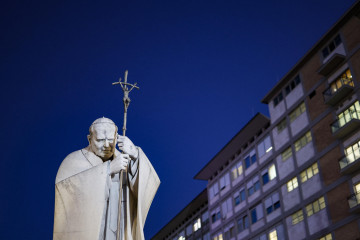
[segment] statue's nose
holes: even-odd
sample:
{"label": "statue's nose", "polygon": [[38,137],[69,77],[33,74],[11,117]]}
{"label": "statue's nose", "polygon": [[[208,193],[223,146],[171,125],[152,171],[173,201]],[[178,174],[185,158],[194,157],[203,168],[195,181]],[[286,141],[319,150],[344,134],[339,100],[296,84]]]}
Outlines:
{"label": "statue's nose", "polygon": [[106,138],[105,143],[105,147],[109,147],[109,142]]}

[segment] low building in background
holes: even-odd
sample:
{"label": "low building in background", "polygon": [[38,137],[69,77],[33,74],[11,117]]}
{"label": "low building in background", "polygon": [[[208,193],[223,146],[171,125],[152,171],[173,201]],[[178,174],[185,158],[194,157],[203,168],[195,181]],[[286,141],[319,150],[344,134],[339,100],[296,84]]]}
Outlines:
{"label": "low building in background", "polygon": [[[215,240],[255,239],[264,240],[288,239],[292,240],[309,239],[329,240],[333,239],[346,240],[360,239],[360,58],[360,2],[358,1],[347,12],[268,93],[261,101],[269,106],[270,119],[259,113],[248,122],[204,168],[200,170],[194,179],[207,180],[207,204],[202,207],[194,214],[187,211],[206,191],[202,192],[199,196],[153,237],[153,239],[176,240],[190,239]],[[201,220],[199,226],[210,226],[201,230],[201,234],[196,234],[194,226],[197,218]]]}

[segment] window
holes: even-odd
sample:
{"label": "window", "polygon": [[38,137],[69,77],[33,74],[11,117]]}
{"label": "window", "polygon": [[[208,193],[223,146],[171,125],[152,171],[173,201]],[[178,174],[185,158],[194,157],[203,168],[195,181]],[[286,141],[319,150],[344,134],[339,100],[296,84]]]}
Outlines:
{"label": "window", "polygon": [[250,196],[260,189],[260,185],[259,178],[260,177],[256,176],[254,178],[250,180],[247,184],[248,192],[248,196]]}
{"label": "window", "polygon": [[293,214],[292,214],[291,218],[292,216],[292,224],[294,225],[304,220],[303,213],[303,212],[304,211],[300,210],[298,211]]}
{"label": "window", "polygon": [[179,240],[185,240],[185,232],[183,231],[181,231],[178,236],[179,236],[178,239]]}
{"label": "window", "polygon": [[203,225],[204,223],[204,225],[208,223],[209,219],[209,213],[210,212],[206,211],[202,214],[202,218],[201,216],[202,220],[201,218]]}
{"label": "window", "polygon": [[285,161],[288,159],[292,156],[292,150],[290,146],[289,148],[288,148],[283,152],[281,154],[282,160]]}
{"label": "window", "polygon": [[328,234],[325,236],[320,238],[319,240],[332,240],[332,236],[330,232],[329,234]]}
{"label": "window", "polygon": [[195,232],[199,229],[201,228],[201,221],[199,217],[198,219],[196,219],[193,225],[193,231]]}
{"label": "window", "polygon": [[337,46],[341,44],[341,39],[339,35],[338,35],[322,50],[322,54],[325,59]]}
{"label": "window", "polygon": [[300,82],[300,78],[298,74],[285,88],[285,95],[288,95]]}
{"label": "window", "polygon": [[210,240],[210,232],[208,232],[204,235],[203,236],[203,240]]}
{"label": "window", "polygon": [[212,223],[214,223],[221,218],[220,207],[216,208],[216,209],[212,211],[211,217],[212,219]]}
{"label": "window", "polygon": [[277,129],[278,133],[279,133],[287,127],[287,125],[286,118],[285,118],[281,121],[280,122],[277,126]]}
{"label": "window", "polygon": [[239,233],[248,228],[249,228],[249,220],[248,215],[245,215],[241,217],[237,220],[237,225],[238,231]]}
{"label": "window", "polygon": [[220,178],[220,190],[224,190],[223,189],[230,184],[230,180],[229,173],[226,173],[225,175]]}
{"label": "window", "polygon": [[219,192],[219,189],[217,181],[216,183],[215,181],[214,185],[209,188],[210,199],[214,198]]}
{"label": "window", "polygon": [[256,162],[256,155],[255,150],[252,150],[249,155],[245,157],[245,167],[246,169],[250,167],[250,166]]}
{"label": "window", "polygon": [[[356,102],[343,112],[338,115],[337,117],[338,119],[336,128],[340,128],[342,127],[353,119],[360,119],[360,106],[359,101],[356,101]],[[334,130],[333,131],[334,133]]]}
{"label": "window", "polygon": [[318,212],[326,207],[326,206],[325,202],[324,197],[321,197],[312,203],[306,206],[307,215],[308,217]]}
{"label": "window", "polygon": [[230,197],[225,200],[227,201],[222,202],[222,215],[225,216],[226,216],[227,213],[232,211],[232,201],[231,197]]}
{"label": "window", "polygon": [[280,208],[280,206],[279,193],[275,192],[275,193],[271,195],[271,196],[266,199],[265,198],[265,203],[266,213],[269,214]]}
{"label": "window", "polygon": [[312,141],[312,138],[310,130],[309,132],[308,132],[295,142],[295,144],[294,144],[296,152],[303,148],[305,146],[310,142]]}
{"label": "window", "polygon": [[271,140],[269,135],[263,139],[258,145],[257,147],[258,153],[259,158],[260,158],[264,155],[272,150]]}
{"label": "window", "polygon": [[337,79],[330,84],[330,89],[331,93],[335,93],[337,91],[344,85],[348,85],[354,87],[354,84],[352,80],[352,75],[350,71],[350,69],[348,69],[340,75]]}
{"label": "window", "polygon": [[193,228],[191,224],[187,226],[185,230],[186,234],[186,236],[190,236],[192,234]]}
{"label": "window", "polygon": [[263,211],[261,203],[254,208],[255,209],[250,210],[251,218],[251,223],[253,224],[255,223],[263,217]]}
{"label": "window", "polygon": [[287,191],[290,192],[292,191],[298,187],[298,182],[297,177],[294,177],[294,178],[287,182]]}
{"label": "window", "polygon": [[243,171],[243,167],[241,162],[238,162],[232,169],[231,171],[232,179],[233,180],[237,179],[241,174],[242,176]]}
{"label": "window", "polygon": [[312,166],[305,170],[306,171],[301,172],[300,177],[301,175],[301,181],[302,183],[305,182],[309,179],[313,177],[314,175],[318,174],[318,164],[316,163],[315,162]]}
{"label": "window", "polygon": [[224,239],[227,240],[229,240],[235,236],[235,231],[234,224],[232,223],[230,224],[229,225],[225,227],[224,232],[225,232],[224,236],[225,235]]}
{"label": "window", "polygon": [[360,158],[360,141],[348,147],[344,150],[346,157],[347,162],[350,163],[354,162],[355,161]]}
{"label": "window", "polygon": [[241,189],[240,192],[236,193],[234,196],[234,201],[235,205],[238,205],[239,204],[246,199],[246,196],[245,189]]}
{"label": "window", "polygon": [[281,91],[273,100],[274,107],[278,105],[283,99],[283,96]]}
{"label": "window", "polygon": [[275,164],[271,164],[264,172],[263,170],[262,177],[263,185],[267,184],[269,181],[273,180],[276,176],[276,171]]}
{"label": "window", "polygon": [[213,238],[213,240],[223,240],[223,237],[221,232],[219,233],[217,233]]}
{"label": "window", "polygon": [[270,231],[269,234],[269,240],[278,240],[277,232],[275,228],[274,230]]}
{"label": "window", "polygon": [[304,102],[303,101],[300,105],[289,114],[290,122],[292,122],[296,119],[303,113],[307,110],[306,109]]}

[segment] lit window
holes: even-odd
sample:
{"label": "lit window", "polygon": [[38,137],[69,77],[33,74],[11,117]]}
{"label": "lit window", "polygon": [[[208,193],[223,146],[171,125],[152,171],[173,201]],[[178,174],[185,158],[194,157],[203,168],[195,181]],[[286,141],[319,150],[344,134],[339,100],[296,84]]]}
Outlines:
{"label": "lit window", "polygon": [[360,158],[360,141],[350,146],[345,149],[345,153],[347,160],[348,163],[351,163]]}
{"label": "lit window", "polygon": [[296,152],[303,148],[305,146],[310,142],[312,141],[312,138],[310,130],[309,132],[308,132],[295,142],[295,144],[294,144]]}
{"label": "lit window", "polygon": [[321,197],[312,203],[306,206],[307,215],[308,217],[318,212],[326,207],[326,206],[325,202],[324,197]]}
{"label": "lit window", "polygon": [[330,232],[329,234],[328,234],[325,236],[320,238],[319,240],[332,240],[332,236]]}
{"label": "lit window", "polygon": [[268,136],[263,139],[265,140],[263,140],[259,143],[257,147],[258,153],[259,158],[260,158],[264,155],[272,150],[272,148],[270,136]]}
{"label": "lit window", "polygon": [[237,179],[241,174],[242,176],[243,171],[243,167],[241,162],[238,162],[232,169],[231,171],[232,179],[233,180]]}
{"label": "lit window", "polygon": [[213,238],[213,240],[223,240],[223,238],[222,233],[217,233]]}
{"label": "lit window", "polygon": [[194,223],[193,226],[194,233],[195,232],[199,229],[201,228],[201,221],[199,217]]}
{"label": "lit window", "polygon": [[285,161],[292,156],[292,150],[290,146],[289,148],[288,148],[283,152],[281,154],[282,160]]}
{"label": "lit window", "polygon": [[254,150],[253,149],[247,157],[245,157],[245,167],[246,169],[250,167],[250,166],[256,162],[257,158],[256,159],[256,154]]}
{"label": "lit window", "polygon": [[303,221],[304,217],[303,216],[303,212],[304,211],[300,210],[295,213],[291,215],[292,219],[292,224],[294,225],[302,221]]}
{"label": "lit window", "polygon": [[360,106],[359,101],[357,101],[349,107],[344,111],[341,113],[337,115],[338,121],[337,119],[336,125],[332,124],[333,132],[338,129],[342,127],[348,123],[353,119],[360,119]]}
{"label": "lit window", "polygon": [[277,240],[278,238],[276,229],[274,229],[274,230],[269,232],[269,240]]}
{"label": "lit window", "polygon": [[301,175],[301,182],[305,182],[309,179],[313,177],[314,175],[318,174],[318,167],[317,163],[314,163],[312,166],[305,170],[306,171],[301,172],[300,177]]}
{"label": "lit window", "polygon": [[285,117],[277,126],[277,129],[278,133],[279,133],[286,128],[287,124],[286,119]]}
{"label": "lit window", "polygon": [[294,177],[294,178],[290,180],[287,184],[287,188],[288,192],[290,192],[298,187],[298,182],[297,177]]}
{"label": "lit window", "polygon": [[276,169],[274,164],[271,164],[268,168],[262,175],[263,185],[267,184],[269,181],[273,180],[276,176]]}
{"label": "lit window", "polygon": [[306,108],[304,102],[302,103],[294,110],[289,114],[290,122],[292,122],[299,116],[306,111]]}
{"label": "lit window", "polygon": [[350,70],[348,69],[340,75],[337,79],[330,84],[330,87],[331,93],[334,93],[338,91],[342,86],[346,85],[354,87],[354,84],[352,80],[352,76]]}

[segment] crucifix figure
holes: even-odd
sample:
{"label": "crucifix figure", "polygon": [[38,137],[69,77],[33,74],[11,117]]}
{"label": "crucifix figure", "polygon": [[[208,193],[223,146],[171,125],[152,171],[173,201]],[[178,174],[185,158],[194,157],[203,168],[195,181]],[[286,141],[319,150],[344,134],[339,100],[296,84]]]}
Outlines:
{"label": "crucifix figure", "polygon": [[[139,88],[136,83],[133,84],[127,83],[127,78],[128,72],[127,70],[125,71],[124,82],[121,82],[121,78],[120,77],[118,82],[114,82],[113,85],[120,84],[124,94],[123,100],[124,106],[124,112],[123,131],[123,135],[124,137],[126,133],[127,115],[127,110],[129,106],[130,102],[129,94],[134,88],[139,89]],[[130,89],[128,88],[131,87]]]}
{"label": "crucifix figure", "polygon": [[148,211],[160,183],[158,176],[142,149],[134,144],[126,135],[126,116],[130,101],[129,93],[132,89],[137,88],[136,84],[127,84],[127,72],[126,70],[124,83],[120,80],[114,84],[120,84],[124,93],[124,123],[122,136],[117,133],[117,127],[113,121],[104,117],[97,119],[90,125],[88,138],[89,146],[69,154],[62,162],[57,173],[55,184],[55,207],[53,240],[145,240],[143,229]]}

